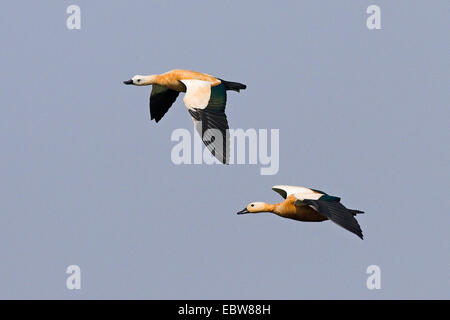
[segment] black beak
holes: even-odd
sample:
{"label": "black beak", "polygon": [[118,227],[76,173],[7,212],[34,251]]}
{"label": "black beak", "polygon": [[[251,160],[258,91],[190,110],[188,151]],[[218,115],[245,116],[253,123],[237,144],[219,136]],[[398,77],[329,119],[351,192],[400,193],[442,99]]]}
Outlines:
{"label": "black beak", "polygon": [[244,209],[236,213],[239,214],[237,215],[250,213],[247,209],[248,208],[244,208]]}
{"label": "black beak", "polygon": [[133,80],[131,78],[130,80],[124,81],[122,82],[127,85],[133,84]]}

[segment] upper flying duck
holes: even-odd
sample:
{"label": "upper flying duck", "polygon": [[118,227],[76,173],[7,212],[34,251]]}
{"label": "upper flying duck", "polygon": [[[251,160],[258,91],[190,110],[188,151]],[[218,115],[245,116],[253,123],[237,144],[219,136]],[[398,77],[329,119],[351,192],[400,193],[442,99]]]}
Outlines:
{"label": "upper flying duck", "polygon": [[207,74],[192,71],[176,69],[160,75],[137,75],[123,83],[129,85],[131,84],[139,86],[152,85],[152,90],[150,96],[150,117],[157,122],[162,118],[174,102],[178,96],[179,92],[186,92],[185,96],[183,100],[193,120],[195,128],[201,136],[204,143],[213,155],[220,161],[226,165],[229,161],[229,138],[227,118],[225,112],[225,107],[227,98],[226,91],[231,90],[239,92],[241,89],[245,89],[246,85],[239,83],[226,81]]}
{"label": "upper flying duck", "polygon": [[280,203],[274,204],[269,204],[262,202],[253,202],[247,205],[248,206],[237,214],[265,212],[271,212],[283,217],[300,221],[317,222],[323,221],[328,219],[332,221],[363,239],[362,231],[354,215],[364,213],[363,211],[348,209],[340,203],[340,198],[329,195],[319,190],[295,186],[278,185],[271,188],[287,200]]}

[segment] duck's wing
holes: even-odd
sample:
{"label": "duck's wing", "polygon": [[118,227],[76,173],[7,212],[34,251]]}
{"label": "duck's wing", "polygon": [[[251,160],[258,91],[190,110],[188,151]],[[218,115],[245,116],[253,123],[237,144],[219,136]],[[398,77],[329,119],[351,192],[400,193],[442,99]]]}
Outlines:
{"label": "duck's wing", "polygon": [[165,115],[168,110],[176,100],[179,94],[179,92],[160,85],[154,84],[152,86],[152,90],[150,96],[150,104],[149,102],[150,114],[151,120],[155,119],[157,123]]}
{"label": "duck's wing", "polygon": [[217,86],[211,87],[211,83],[207,81],[197,80],[181,80],[186,86],[186,94],[183,100],[193,120],[195,129],[199,133],[208,149],[219,161],[225,164],[229,164],[229,128],[227,118],[225,112],[225,107],[227,98],[225,88],[223,84]]}
{"label": "duck's wing", "polygon": [[296,206],[300,206],[307,205],[311,207],[319,213],[326,217],[335,223],[349,231],[355,234],[363,240],[363,236],[361,228],[358,222],[354,216],[357,213],[361,213],[361,211],[354,210],[348,209],[334,197],[329,199],[325,196],[318,199],[310,199],[298,197],[296,195],[297,199],[294,203]]}
{"label": "duck's wing", "polygon": [[317,194],[317,198],[324,194],[316,190],[310,189],[305,187],[297,186],[281,185],[277,185],[272,187],[272,190],[278,193],[284,198],[286,199],[289,195],[294,194],[309,196],[309,198],[314,198],[315,196],[313,195]]}

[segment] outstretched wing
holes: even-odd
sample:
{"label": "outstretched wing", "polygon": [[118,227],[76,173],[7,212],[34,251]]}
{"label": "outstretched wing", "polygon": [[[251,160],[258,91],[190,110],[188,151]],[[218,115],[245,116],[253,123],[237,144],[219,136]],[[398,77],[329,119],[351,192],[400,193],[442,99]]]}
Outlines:
{"label": "outstretched wing", "polygon": [[189,109],[189,112],[194,122],[194,127],[201,137],[203,142],[214,157],[224,164],[229,164],[229,129],[226,116],[224,112],[218,113],[204,109]]}
{"label": "outstretched wing", "polygon": [[354,217],[354,213],[353,210],[348,209],[341,203],[337,201],[320,200],[302,199],[304,200],[297,200],[293,203],[297,206],[308,205],[314,209],[321,214],[325,216],[329,219],[347,230],[355,234],[362,239],[363,239],[362,231],[358,222]]}
{"label": "outstretched wing", "polygon": [[298,195],[298,198],[302,198],[317,199],[321,197],[323,193],[319,193],[319,191],[318,191],[304,187],[297,186],[283,185],[277,185],[272,187],[272,190],[276,192],[286,199],[289,195],[294,194]]}
{"label": "outstretched wing", "polygon": [[152,90],[150,96],[150,115],[152,121],[154,118],[157,123],[165,115],[168,110],[176,100],[179,94],[179,92],[160,85],[154,84],[152,86]]}
{"label": "outstretched wing", "polygon": [[186,94],[183,100],[194,122],[194,126],[196,130],[202,138],[202,140],[214,157],[224,164],[229,164],[229,128],[227,118],[225,113],[226,97],[226,92],[223,84],[212,87],[210,82],[199,80],[180,80],[187,86]]}

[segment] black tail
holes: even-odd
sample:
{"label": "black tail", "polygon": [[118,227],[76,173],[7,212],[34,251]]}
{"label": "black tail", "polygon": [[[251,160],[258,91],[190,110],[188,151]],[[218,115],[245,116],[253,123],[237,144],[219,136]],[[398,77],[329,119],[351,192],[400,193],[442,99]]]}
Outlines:
{"label": "black tail", "polygon": [[351,209],[349,209],[354,216],[358,214],[362,214],[365,212],[363,211]]}
{"label": "black tail", "polygon": [[226,80],[219,79],[224,85],[226,90],[231,90],[239,92],[242,89],[246,89],[246,86],[247,85],[236,82],[224,81]]}

